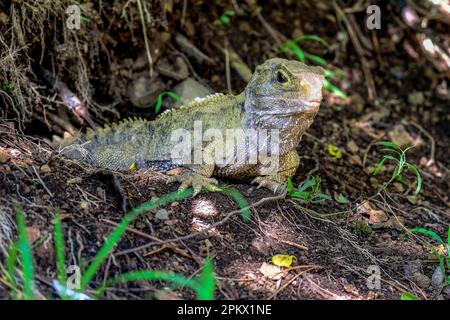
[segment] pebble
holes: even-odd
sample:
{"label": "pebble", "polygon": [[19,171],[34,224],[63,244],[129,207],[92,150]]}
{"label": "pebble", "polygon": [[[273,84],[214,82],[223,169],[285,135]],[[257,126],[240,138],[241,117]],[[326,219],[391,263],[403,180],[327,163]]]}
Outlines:
{"label": "pebble", "polygon": [[424,289],[428,288],[430,286],[431,282],[430,278],[424,274],[419,272],[416,272],[414,275],[414,279],[418,286],[419,286]]}
{"label": "pebble", "polygon": [[173,90],[181,99],[181,102],[177,102],[172,104],[175,108],[188,103],[196,99],[197,98],[201,98],[209,95],[213,93],[211,90],[192,78],[188,78],[174,87]]}
{"label": "pebble", "polygon": [[169,212],[165,209],[160,209],[156,212],[155,216],[157,219],[162,220],[168,220],[169,218]]}
{"label": "pebble", "polygon": [[0,163],[6,163],[11,157],[9,153],[5,150],[2,148],[0,148]]}
{"label": "pebble", "polygon": [[52,171],[49,165],[47,164],[43,165],[40,168],[41,172],[46,173],[50,173]]}
{"label": "pebble", "polygon": [[408,95],[408,102],[414,105],[419,105],[423,104],[425,100],[423,92],[419,91],[418,92],[414,92]]}
{"label": "pebble", "polygon": [[434,287],[438,287],[443,283],[445,276],[442,272],[442,271],[440,267],[441,266],[437,266],[433,274],[431,279],[431,283],[433,286]]}

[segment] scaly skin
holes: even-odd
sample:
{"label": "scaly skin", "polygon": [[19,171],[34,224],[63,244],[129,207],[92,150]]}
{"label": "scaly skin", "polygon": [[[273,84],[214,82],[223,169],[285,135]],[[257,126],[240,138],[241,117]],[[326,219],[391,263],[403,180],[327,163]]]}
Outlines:
{"label": "scaly skin", "polygon": [[[282,190],[287,178],[294,174],[299,164],[299,157],[295,149],[303,134],[310,125],[318,111],[322,98],[323,72],[322,68],[306,66],[300,62],[274,58],[257,67],[244,92],[236,96],[216,94],[190,103],[178,109],[164,113],[152,122],[140,119],[128,120],[94,131],[90,130],[84,135],[63,138],[61,152],[74,159],[80,159],[89,164],[112,169],[127,169],[135,162],[139,168],[155,167],[166,170],[180,165],[185,168],[182,174],[172,177],[170,181],[180,181],[182,189],[192,186],[196,195],[202,188],[214,190],[217,182],[212,176],[240,179],[246,177],[256,177],[253,182],[277,192]],[[279,134],[279,167],[267,170],[267,160],[274,159],[264,155],[263,150],[264,145],[241,145],[231,148],[219,139],[193,140],[190,146],[173,140],[173,132],[182,129],[186,130],[188,136],[195,132],[195,121],[201,121],[200,126],[203,133],[209,129],[214,129],[225,137],[228,129],[241,130],[246,138],[253,137],[255,131],[268,130],[276,130]],[[173,157],[173,149],[181,145],[195,155],[195,147],[202,152],[203,160],[194,164]],[[216,155],[214,151],[221,150],[229,156],[225,162],[213,161],[208,163],[205,159]],[[256,158],[257,162],[235,161],[242,154]],[[274,139],[268,145],[276,144]]]}

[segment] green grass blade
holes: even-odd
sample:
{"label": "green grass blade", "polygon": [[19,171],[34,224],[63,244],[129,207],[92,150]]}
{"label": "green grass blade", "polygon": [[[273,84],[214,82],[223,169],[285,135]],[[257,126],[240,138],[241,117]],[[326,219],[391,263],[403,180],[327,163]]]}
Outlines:
{"label": "green grass blade", "polygon": [[16,278],[15,276],[17,263],[18,259],[18,252],[17,243],[13,243],[9,249],[7,258],[6,262],[6,266],[7,276],[10,283],[12,287],[12,293],[13,299],[17,299],[18,297],[18,288]]}
{"label": "green grass blade", "polygon": [[288,52],[292,50],[301,62],[305,63],[305,54],[304,52],[294,41],[290,40],[283,45],[282,49],[284,52]]}
{"label": "green grass blade", "polygon": [[20,252],[22,263],[23,272],[24,280],[24,295],[25,299],[29,300],[33,300],[35,297],[34,283],[35,279],[34,267],[31,249],[26,228],[25,217],[22,209],[20,206],[16,206],[16,210],[17,220],[19,235],[18,248]]}
{"label": "green grass blade", "polygon": [[63,285],[65,285],[67,281],[67,276],[65,262],[65,255],[64,238],[62,228],[61,218],[59,214],[56,217],[55,222],[54,237],[56,253],[56,262],[58,278],[59,282]]}
{"label": "green grass blade", "polygon": [[168,91],[169,92],[164,92],[158,95],[156,104],[155,105],[155,113],[159,113],[160,110],[162,106],[164,96],[166,96],[166,95],[170,97],[176,101],[179,102],[181,101],[181,97],[180,97],[176,94],[174,92]]}
{"label": "green grass blade", "polygon": [[382,145],[388,147],[395,148],[393,149],[401,150],[401,148],[397,145],[390,141],[379,141],[374,144],[378,145]]}
{"label": "green grass blade", "polygon": [[376,175],[380,170],[386,160],[386,158],[383,158],[378,165],[372,174],[372,175]]}
{"label": "green grass blade", "polygon": [[197,281],[198,282],[196,290],[197,292],[197,300],[214,300],[214,293],[216,284],[216,280],[214,271],[214,267],[211,259],[209,257],[206,261],[201,274]]}
{"label": "green grass blade", "polygon": [[129,212],[122,220],[118,227],[113,232],[99,251],[87,269],[81,280],[81,290],[84,291],[92,280],[100,267],[117,244],[120,239],[125,232],[129,224],[142,214],[148,211],[156,208],[160,206],[165,205],[174,201],[178,201],[193,195],[193,189],[190,188],[183,191],[179,191],[165,195],[156,200],[151,200],[143,203]]}
{"label": "green grass blade", "polygon": [[292,180],[289,176],[287,182],[287,187],[288,195],[290,195],[295,192],[295,188],[293,184]]}
{"label": "green grass blade", "polygon": [[304,192],[305,191],[309,188],[312,188],[318,185],[318,179],[315,177],[312,178],[303,183],[299,189],[300,192]]}
{"label": "green grass blade", "polygon": [[314,41],[318,42],[322,44],[326,47],[328,48],[329,46],[329,44],[322,38],[316,35],[302,35],[297,37],[292,41],[296,42],[307,41]]}
{"label": "green grass blade", "polygon": [[304,53],[305,58],[314,62],[320,65],[322,65],[324,66],[328,64],[326,60],[316,55],[305,52]]}
{"label": "green grass blade", "polygon": [[406,162],[404,165],[411,170],[416,174],[417,181],[417,185],[416,189],[414,193],[417,194],[420,192],[422,184],[422,179],[420,173],[416,167],[410,163]]}
{"label": "green grass blade", "polygon": [[324,87],[341,98],[343,99],[347,99],[348,98],[346,94],[341,90],[330,82],[329,80],[325,79],[324,82]]}
{"label": "green grass blade", "polygon": [[241,209],[241,214],[244,221],[245,222],[246,222],[250,221],[251,217],[251,213],[250,206],[246,199],[244,197],[237,189],[229,187],[218,187],[220,188],[220,192],[222,192],[226,194],[231,197],[237,202]]}
{"label": "green grass blade", "polygon": [[445,244],[440,236],[435,233],[435,232],[428,230],[424,228],[415,228],[410,231],[413,232],[422,233],[432,237],[432,238],[436,239],[439,243],[444,244]]}
{"label": "green grass blade", "polygon": [[112,279],[107,281],[107,287],[118,283],[125,282],[137,281],[142,280],[157,280],[170,282],[175,284],[179,286],[185,286],[191,288],[195,290],[197,283],[194,279],[190,279],[182,275],[164,271],[142,270],[138,271],[134,271],[117,276]]}

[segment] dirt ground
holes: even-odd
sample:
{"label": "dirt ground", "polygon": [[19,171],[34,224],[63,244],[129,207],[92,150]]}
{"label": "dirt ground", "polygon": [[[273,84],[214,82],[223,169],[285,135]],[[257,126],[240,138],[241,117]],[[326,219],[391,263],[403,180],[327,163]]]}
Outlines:
{"label": "dirt ground", "polygon": [[[166,270],[193,277],[199,273],[207,256],[212,256],[217,279],[216,299],[399,299],[404,292],[410,292],[422,299],[450,299],[450,290],[432,285],[432,277],[439,263],[425,240],[438,249],[437,243],[423,236],[408,231],[415,227],[428,228],[446,239],[450,221],[449,176],[450,161],[449,72],[440,70],[420,52],[415,31],[403,22],[395,1],[376,1],[383,11],[381,30],[364,29],[365,2],[338,1],[340,9],[355,8],[344,13],[362,30],[359,38],[369,42],[371,50],[362,43],[364,54],[360,57],[346,25],[331,2],[281,1],[265,5],[256,1],[209,2],[190,1],[183,15],[183,1],[148,2],[154,19],[148,31],[153,54],[171,66],[181,54],[174,38],[177,32],[183,34],[213,61],[209,64],[200,63],[188,56],[190,75],[217,92],[227,92],[229,81],[233,93],[240,93],[247,84],[233,68],[228,80],[226,58],[219,47],[226,45],[237,53],[251,69],[269,57],[285,55],[277,45],[302,34],[316,34],[328,41],[329,49],[313,41],[301,43],[303,49],[327,60],[332,66],[343,70],[347,77],[335,82],[349,97],[344,100],[326,89],[319,113],[298,148],[302,163],[292,180],[296,187],[310,175],[320,177],[321,191],[335,198],[342,194],[348,201],[307,202],[291,197],[274,200],[270,191],[255,188],[249,181],[219,180],[239,190],[251,205],[265,198],[260,205],[251,208],[251,222],[244,222],[238,212],[218,226],[207,228],[240,208],[230,197],[220,193],[204,193],[148,212],[133,222],[95,278],[95,285],[124,272],[141,269]],[[177,183],[167,184],[168,174],[152,170],[125,170],[114,173],[72,161],[57,153],[47,142],[66,130],[50,116],[45,120],[45,110],[51,115],[62,115],[76,131],[87,127],[57,103],[56,94],[37,77],[32,80],[42,98],[25,117],[22,130],[5,102],[5,120],[0,127],[0,258],[5,266],[5,248],[16,236],[14,206],[19,203],[24,210],[36,266],[37,288],[41,297],[56,296],[51,283],[56,273],[53,233],[55,213],[62,213],[68,265],[87,266],[124,214],[123,201],[125,196],[127,211],[145,201],[177,190]],[[132,19],[137,9],[130,9],[130,21],[120,20],[121,5],[100,9],[94,3],[87,12],[98,29],[92,33],[101,40],[100,52],[106,51],[86,64],[89,90],[79,90],[80,81],[76,83],[77,57],[67,56],[68,65],[61,67],[62,57],[45,55],[41,65],[57,71],[68,86],[85,99],[95,121],[105,124],[127,116],[155,117],[154,108],[137,108],[129,102],[129,83],[138,75],[149,72],[139,22]],[[380,140],[404,141],[411,140],[417,146],[407,152],[407,160],[419,169],[423,180],[420,194],[413,195],[417,185],[413,171],[404,173],[411,185],[395,182],[379,193],[380,187],[390,179],[394,166],[386,164],[378,175],[371,174],[384,155],[374,143]],[[194,292],[186,288],[171,289],[167,283],[158,281],[138,281],[110,287],[105,294],[105,299],[194,299]],[[298,260],[280,279],[270,279],[259,270],[276,254],[294,255]],[[162,92],[172,89],[179,81],[161,74],[154,81],[158,83],[152,102]],[[448,25],[437,20],[430,24],[435,32],[448,36]],[[48,50],[69,39],[53,39],[49,30],[44,36]],[[4,277],[0,284],[0,299],[12,298]],[[370,100],[371,93],[363,63],[368,64],[376,95]],[[234,10],[230,25],[217,23],[226,10]],[[42,52],[37,41],[29,54],[36,63]],[[0,25],[3,15],[10,16],[12,8],[0,4]],[[343,157],[333,156],[328,149],[330,145],[339,147]],[[136,66],[139,57],[144,57],[143,69]],[[380,274],[380,286],[373,286],[377,279],[372,272]],[[198,236],[178,239],[203,230]],[[169,243],[156,244],[168,239],[176,239]],[[151,241],[154,245],[138,250]],[[108,24],[105,16],[116,22]]]}

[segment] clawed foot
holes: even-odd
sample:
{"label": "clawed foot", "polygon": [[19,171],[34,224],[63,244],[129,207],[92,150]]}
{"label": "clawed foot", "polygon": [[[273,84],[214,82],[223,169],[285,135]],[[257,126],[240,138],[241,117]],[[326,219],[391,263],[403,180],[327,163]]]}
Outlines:
{"label": "clawed foot", "polygon": [[252,182],[252,184],[258,184],[258,189],[262,187],[270,189],[272,192],[277,193],[281,193],[285,191],[285,185],[277,181],[269,178],[269,177],[260,176],[255,178]]}
{"label": "clawed foot", "polygon": [[215,178],[210,178],[191,172],[184,172],[178,175],[173,176],[168,179],[167,183],[178,182],[182,182],[178,190],[182,191],[192,186],[194,190],[193,197],[200,193],[202,189],[210,191],[218,191],[221,189],[217,186],[218,182]]}

